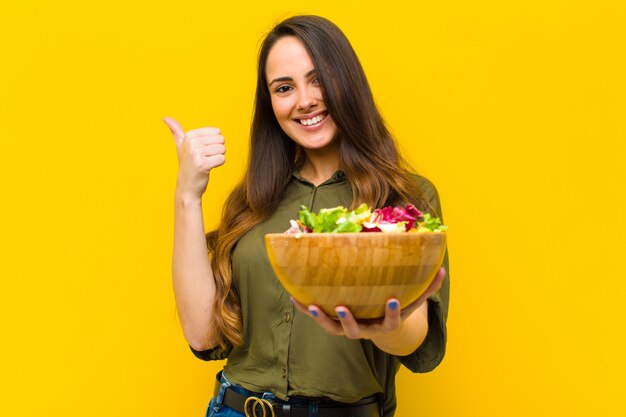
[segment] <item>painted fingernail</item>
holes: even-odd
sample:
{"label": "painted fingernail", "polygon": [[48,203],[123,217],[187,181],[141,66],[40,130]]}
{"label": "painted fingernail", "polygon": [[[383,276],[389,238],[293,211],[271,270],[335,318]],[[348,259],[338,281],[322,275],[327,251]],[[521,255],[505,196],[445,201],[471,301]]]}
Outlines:
{"label": "painted fingernail", "polygon": [[290,300],[291,304],[295,304],[294,299],[293,297],[290,297]]}
{"label": "painted fingernail", "polygon": [[393,311],[395,311],[398,307],[398,302],[396,301],[391,301],[389,304],[389,308]]}
{"label": "painted fingernail", "polygon": [[337,312],[339,317],[341,318],[345,318],[346,316],[346,315],[345,311],[341,310],[340,310]]}
{"label": "painted fingernail", "polygon": [[309,308],[309,310],[313,317],[317,317],[318,316],[318,312],[315,309]]}

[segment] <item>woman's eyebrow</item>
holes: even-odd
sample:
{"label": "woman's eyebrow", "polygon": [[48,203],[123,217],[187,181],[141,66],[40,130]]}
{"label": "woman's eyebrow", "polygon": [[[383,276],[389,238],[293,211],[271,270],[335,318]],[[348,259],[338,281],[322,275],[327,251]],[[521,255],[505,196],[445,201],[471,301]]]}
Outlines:
{"label": "woman's eyebrow", "polygon": [[[277,82],[289,81],[293,81],[293,78],[288,76],[283,76],[285,77],[279,77],[272,80],[268,85],[269,86]],[[309,77],[317,71],[315,68],[313,68],[305,74],[305,78],[307,78]]]}

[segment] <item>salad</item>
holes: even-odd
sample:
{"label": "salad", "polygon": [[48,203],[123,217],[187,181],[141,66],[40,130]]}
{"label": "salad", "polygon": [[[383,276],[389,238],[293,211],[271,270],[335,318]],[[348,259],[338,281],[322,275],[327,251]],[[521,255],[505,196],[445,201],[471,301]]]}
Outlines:
{"label": "salad", "polygon": [[305,206],[301,206],[298,220],[290,220],[291,227],[284,233],[292,234],[313,233],[377,232],[390,233],[415,232],[443,232],[447,230],[447,226],[443,225],[440,219],[432,216],[428,213],[422,213],[412,205],[408,204],[403,208],[390,206],[372,211],[365,203],[351,211],[341,206],[322,209],[316,214],[312,212]]}

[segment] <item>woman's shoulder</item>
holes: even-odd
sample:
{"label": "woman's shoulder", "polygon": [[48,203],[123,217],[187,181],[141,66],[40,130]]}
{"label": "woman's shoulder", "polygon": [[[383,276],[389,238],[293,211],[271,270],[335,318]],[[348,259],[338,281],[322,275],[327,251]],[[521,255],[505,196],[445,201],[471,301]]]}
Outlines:
{"label": "woman's shoulder", "polygon": [[415,182],[423,191],[427,191],[431,193],[436,193],[436,188],[433,182],[424,176],[417,173],[412,172],[408,174],[410,178],[415,181]]}
{"label": "woman's shoulder", "polygon": [[409,176],[416,184],[428,202],[434,198],[438,198],[438,192],[436,187],[433,182],[424,176],[416,173],[410,173]]}
{"label": "woman's shoulder", "polygon": [[427,209],[433,209],[441,218],[441,208],[438,190],[432,181],[422,175],[413,172],[408,175],[415,183],[420,191],[421,197],[426,204],[427,208],[425,207],[426,211],[431,211]]}

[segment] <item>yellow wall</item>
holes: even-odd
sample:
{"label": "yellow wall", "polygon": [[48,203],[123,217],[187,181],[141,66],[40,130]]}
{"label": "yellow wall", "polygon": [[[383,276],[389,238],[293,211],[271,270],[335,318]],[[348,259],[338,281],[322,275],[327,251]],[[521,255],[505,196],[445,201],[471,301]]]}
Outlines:
{"label": "yellow wall", "polygon": [[213,226],[222,201],[241,173],[246,153],[258,42],[274,22],[295,13],[321,14],[336,22],[350,38],[365,67],[378,103],[410,161],[439,186],[450,231],[452,290],[447,359],[434,373],[423,375],[399,374],[399,416],[551,416],[624,415],[624,296],[626,271],[620,259],[624,246],[625,40],[626,7],[619,1],[498,0],[390,2],[337,1],[248,3],[203,1],[30,1],[7,4],[0,13],[0,152],[2,256],[0,314],[2,333],[0,416],[201,416],[212,391],[212,377],[221,364],[197,361],[188,350],[178,326],[170,279],[176,158],[173,141],[161,117],[176,116],[187,129],[213,124],[221,128],[228,142],[227,165],[214,172],[205,202],[207,225]]}

